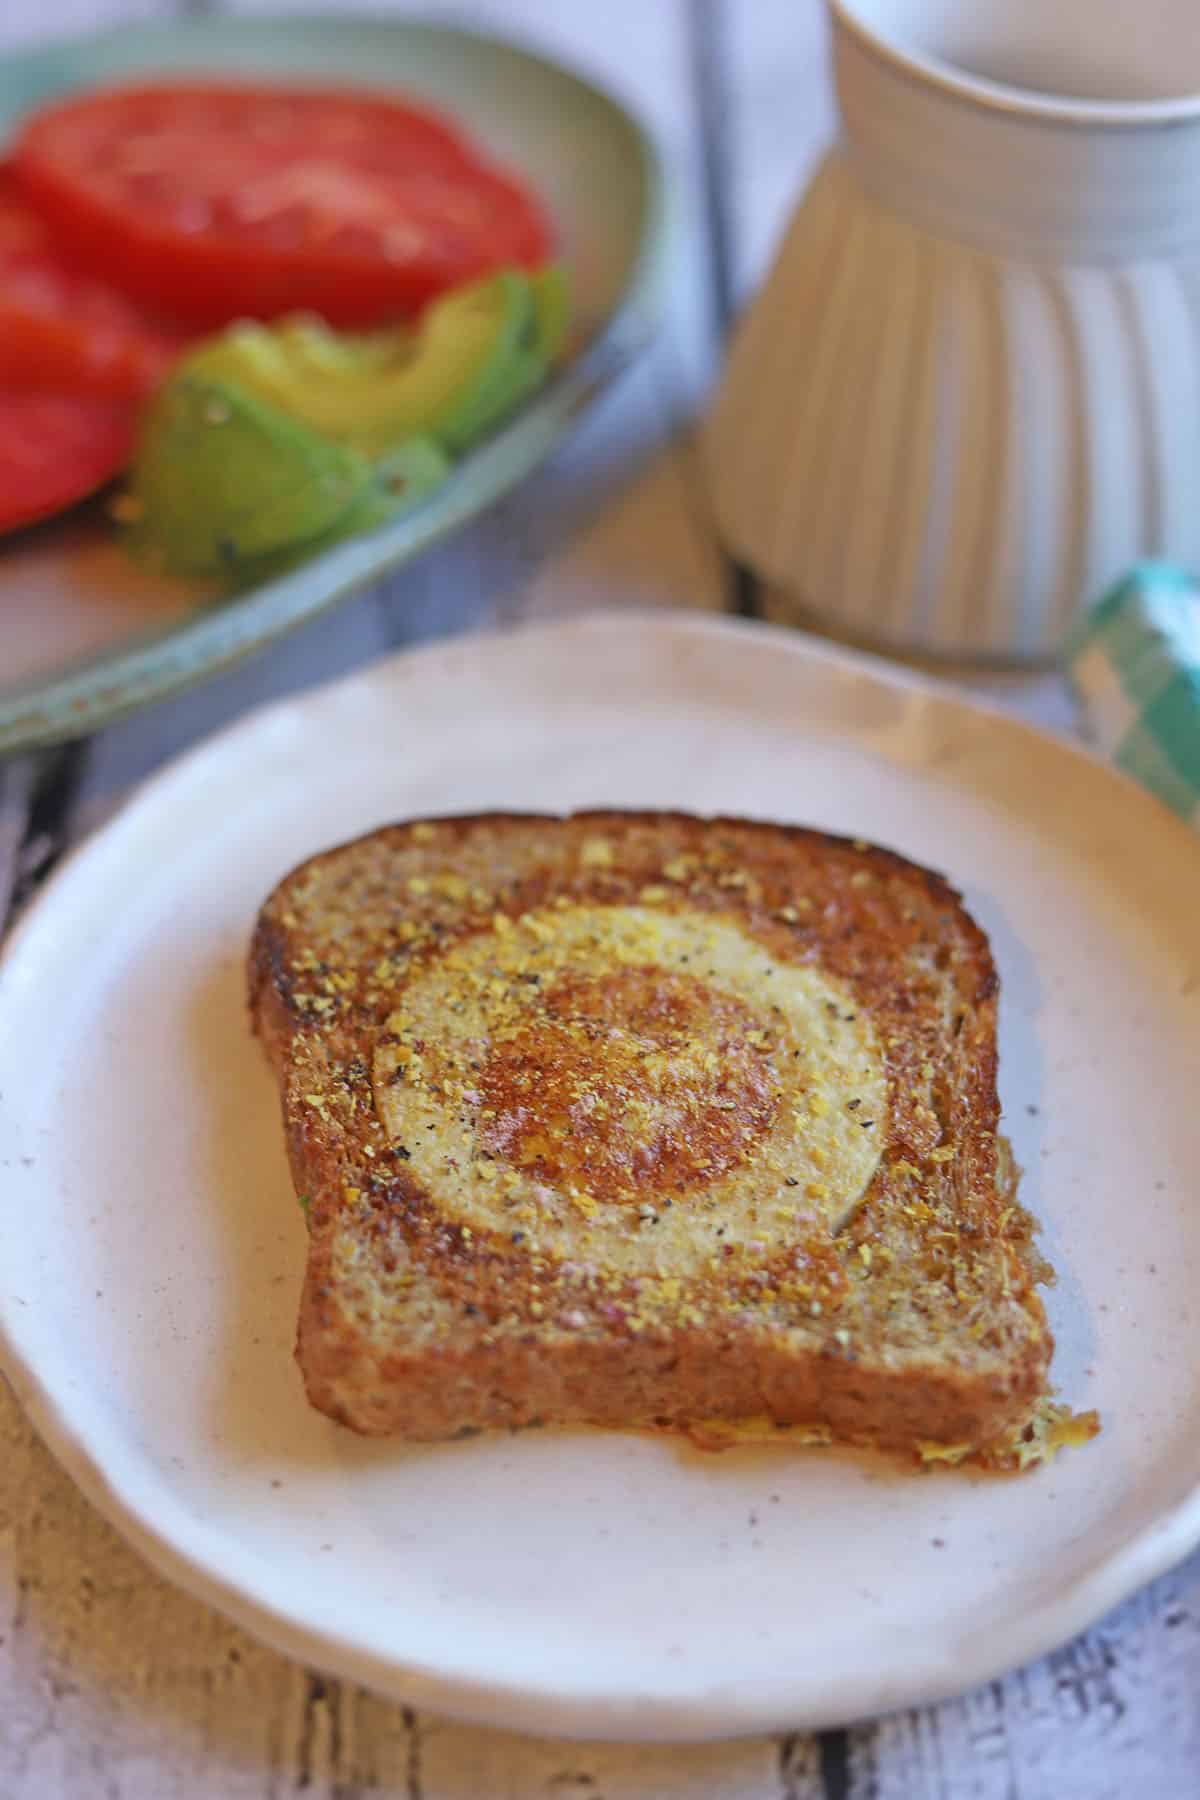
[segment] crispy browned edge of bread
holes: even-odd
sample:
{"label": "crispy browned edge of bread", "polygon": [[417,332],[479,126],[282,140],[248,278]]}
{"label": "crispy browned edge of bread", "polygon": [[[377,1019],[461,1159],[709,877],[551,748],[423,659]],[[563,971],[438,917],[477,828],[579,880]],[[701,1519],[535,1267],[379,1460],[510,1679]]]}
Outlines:
{"label": "crispy browned edge of bread", "polygon": [[[483,1429],[563,1422],[684,1426],[697,1421],[765,1416],[775,1423],[823,1424],[838,1439],[905,1451],[926,1442],[982,1447],[1007,1445],[1044,1396],[1053,1342],[1036,1284],[1053,1275],[1031,1246],[1032,1221],[1001,1188],[1016,1221],[1005,1252],[1023,1320],[1005,1354],[964,1366],[940,1343],[889,1368],[885,1347],[845,1354],[831,1337],[809,1350],[773,1350],[769,1334],[753,1339],[719,1322],[633,1334],[612,1325],[597,1333],[567,1332],[527,1311],[520,1329],[482,1330],[474,1304],[500,1280],[508,1306],[522,1307],[521,1255],[505,1244],[482,1281],[479,1239],[468,1248],[453,1221],[425,1233],[422,1260],[429,1279],[462,1315],[449,1339],[409,1346],[400,1323],[380,1342],[339,1287],[332,1250],[344,1187],[378,1179],[378,1170],[304,1108],[289,1106],[293,1039],[303,1029],[322,1057],[331,1037],[298,1018],[287,1002],[290,937],[273,916],[287,891],[316,866],[391,836],[409,847],[415,819],[379,828],[303,861],[279,882],[260,910],[248,958],[251,1021],[281,1086],[288,1157],[298,1194],[310,1195],[309,1250],[295,1350],[311,1404],[361,1434],[434,1441]],[[738,818],[604,808],[564,815],[498,812],[429,819],[453,841],[438,845],[443,862],[457,840],[481,827],[526,832],[668,826],[676,833],[764,832],[816,851],[854,852],[859,866],[915,882],[931,906],[952,916],[967,942],[975,979],[971,1055],[961,1071],[963,1112],[994,1145],[1000,1116],[996,1079],[996,975],[987,938],[944,877],[883,847],[802,827]],[[417,1192],[401,1168],[376,1206],[363,1248],[384,1265],[396,1233],[407,1242],[419,1211],[436,1214],[436,1197]],[[369,1072],[370,1043],[358,1048]]]}

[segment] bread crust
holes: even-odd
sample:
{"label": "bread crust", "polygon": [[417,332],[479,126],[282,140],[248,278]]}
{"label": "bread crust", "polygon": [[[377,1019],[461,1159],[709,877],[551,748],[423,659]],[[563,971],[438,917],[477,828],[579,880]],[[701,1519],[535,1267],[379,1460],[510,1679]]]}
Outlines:
{"label": "bread crust", "polygon": [[[250,1017],[279,1081],[291,1174],[307,1205],[309,1248],[296,1351],[311,1404],[362,1434],[434,1440],[491,1428],[579,1422],[688,1428],[750,1417],[825,1429],[837,1438],[905,1451],[931,1442],[981,1448],[1012,1438],[1044,1394],[1053,1343],[1036,1285],[1049,1276],[1003,1170],[996,1077],[997,978],[986,938],[944,878],[880,847],[808,830],[737,819],[602,810],[568,816],[490,814],[392,825],[304,862],[281,881],[260,911],[248,957]],[[653,1232],[631,1211],[629,1229],[646,1240],[646,1271],[595,1269],[584,1255],[547,1254],[534,1232],[479,1228],[418,1175],[380,1113],[377,1056],[413,983],[483,934],[554,916],[553,909],[652,908],[656,916],[730,923],[781,970],[819,969],[869,1015],[887,1078],[887,1136],[861,1203],[838,1232],[801,1220],[782,1257],[745,1245],[681,1282],[655,1276]],[[726,1117],[693,1112],[701,1144],[753,1160],[752,1094],[732,1086]],[[679,1177],[677,1149],[664,1148],[644,1176],[652,1207]]]}

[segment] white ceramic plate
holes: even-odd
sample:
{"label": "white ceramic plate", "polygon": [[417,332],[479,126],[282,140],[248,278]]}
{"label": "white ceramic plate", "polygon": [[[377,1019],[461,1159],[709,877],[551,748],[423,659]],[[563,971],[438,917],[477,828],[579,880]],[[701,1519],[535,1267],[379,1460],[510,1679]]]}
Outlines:
{"label": "white ceramic plate", "polygon": [[[1122,778],[1039,734],[793,636],[699,620],[622,618],[438,646],[250,718],[161,775],[60,874],[16,935],[0,973],[0,1302],[5,1366],[43,1433],[84,1489],[161,1568],[281,1648],[420,1705],[534,1732],[680,1739],[827,1723],[962,1689],[1063,1640],[1200,1539],[1200,1123],[1200,841]],[[745,1450],[714,1458],[645,1436],[549,1432],[414,1450],[358,1440],[307,1409],[290,1355],[305,1236],[285,1167],[273,1085],[245,1028],[241,959],[259,900],[290,863],[329,842],[414,811],[654,803],[799,820],[879,839],[950,873],[989,932],[1003,977],[1002,1086],[1008,1122],[1060,1281],[1050,1298],[1062,1392],[1105,1417],[1100,1440],[1023,1480],[912,1474],[842,1453]]]}

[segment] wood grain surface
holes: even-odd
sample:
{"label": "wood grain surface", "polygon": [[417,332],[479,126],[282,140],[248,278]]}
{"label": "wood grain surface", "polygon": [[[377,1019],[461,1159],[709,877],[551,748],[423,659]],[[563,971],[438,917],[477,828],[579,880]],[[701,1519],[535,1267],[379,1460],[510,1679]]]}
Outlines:
{"label": "wood grain surface", "polygon": [[[1055,1656],[958,1700],[838,1731],[691,1749],[565,1745],[451,1725],[322,1677],[270,1651],[155,1576],[73,1489],[0,1386],[0,1800],[271,1800],[293,1794],[357,1800],[963,1800],[1189,1800],[1200,1793],[1200,1557],[1194,1558]],[[602,604],[685,605],[769,613],[772,597],[719,553],[690,429],[717,368],[723,334],[754,281],[833,121],[819,0],[429,0],[414,11],[478,20],[545,45],[625,94],[656,128],[676,186],[667,326],[657,347],[547,468],[450,546],[228,677],[67,750],[0,768],[0,919],[26,902],[65,845],[102,820],[137,779],[187,744],[253,705],[354,667],[391,647],[518,617],[557,616]],[[0,51],[43,36],[172,11],[154,0],[0,0]],[[1070,707],[1054,678],[994,677],[971,685],[1050,728],[1070,729]],[[176,13],[217,10],[202,0],[180,0]]]}

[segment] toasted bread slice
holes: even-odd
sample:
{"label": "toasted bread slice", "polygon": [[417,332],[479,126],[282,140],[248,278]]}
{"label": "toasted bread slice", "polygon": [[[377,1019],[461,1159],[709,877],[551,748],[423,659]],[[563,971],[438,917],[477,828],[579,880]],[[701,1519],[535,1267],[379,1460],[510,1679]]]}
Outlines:
{"label": "toasted bread slice", "polygon": [[494,815],[399,824],[317,856],[284,878],[260,911],[249,962],[251,1016],[280,1082],[288,1154],[311,1234],[296,1350],[312,1405],[361,1433],[431,1441],[486,1428],[572,1422],[694,1430],[750,1418],[925,1455],[1006,1454],[1044,1397],[1053,1342],[1035,1285],[1051,1275],[1031,1247],[1031,1221],[1015,1200],[997,1127],[996,974],[985,937],[944,879],[885,850],[801,829],[676,814],[597,812],[565,818]]}

